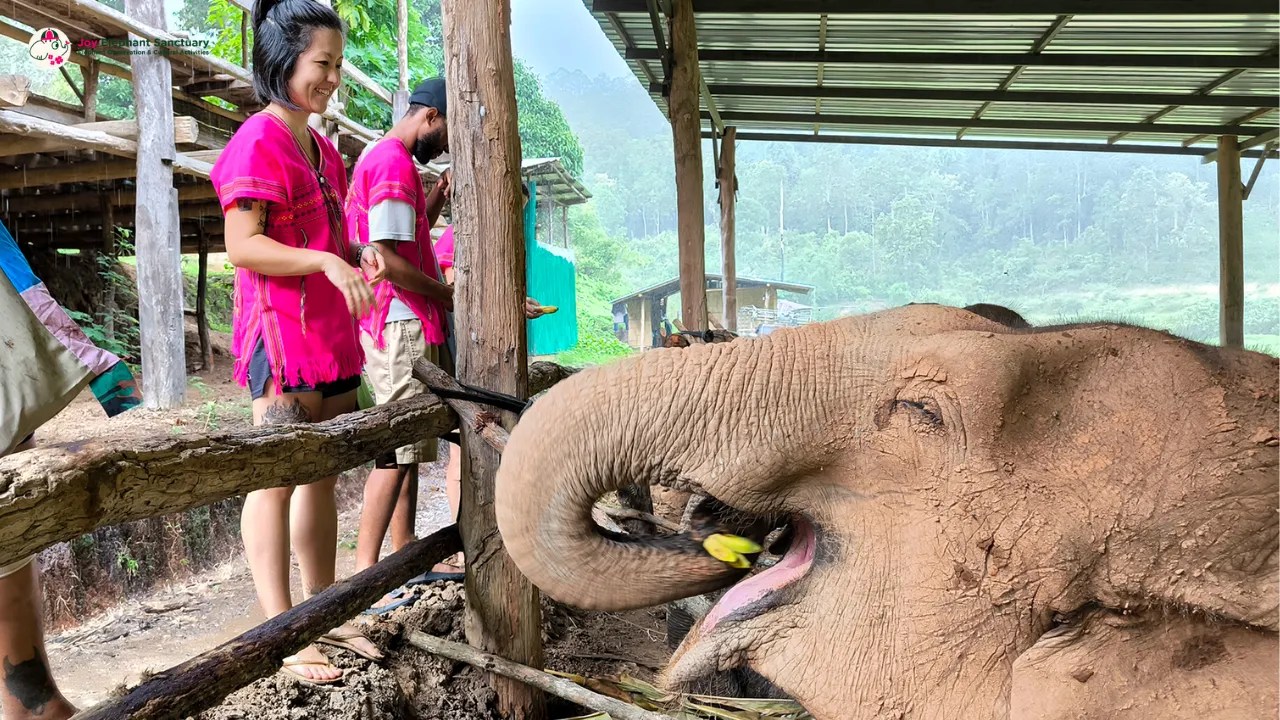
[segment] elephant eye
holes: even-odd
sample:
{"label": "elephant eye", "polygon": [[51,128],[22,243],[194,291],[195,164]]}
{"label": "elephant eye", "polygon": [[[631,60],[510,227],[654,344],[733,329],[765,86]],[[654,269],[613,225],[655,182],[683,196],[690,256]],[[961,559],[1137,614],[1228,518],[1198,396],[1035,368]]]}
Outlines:
{"label": "elephant eye", "polygon": [[898,400],[895,405],[912,413],[915,417],[933,427],[942,428],[944,424],[940,407],[930,398],[917,401],[913,400]]}

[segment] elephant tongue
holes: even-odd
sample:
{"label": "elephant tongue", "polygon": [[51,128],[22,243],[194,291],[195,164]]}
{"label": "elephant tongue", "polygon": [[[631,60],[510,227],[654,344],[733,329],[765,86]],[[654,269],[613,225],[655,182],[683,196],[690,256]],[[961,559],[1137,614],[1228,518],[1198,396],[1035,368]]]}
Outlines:
{"label": "elephant tongue", "polygon": [[701,626],[700,633],[708,633],[722,619],[761,599],[770,593],[780,590],[798,580],[808,571],[814,557],[815,537],[812,525],[805,518],[798,517],[792,522],[794,535],[789,549],[778,563],[762,572],[748,577],[731,587],[709,611]]}

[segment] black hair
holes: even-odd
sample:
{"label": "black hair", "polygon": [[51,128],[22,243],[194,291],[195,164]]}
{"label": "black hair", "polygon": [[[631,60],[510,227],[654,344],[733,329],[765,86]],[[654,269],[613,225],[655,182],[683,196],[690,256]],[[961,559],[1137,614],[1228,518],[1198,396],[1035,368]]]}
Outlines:
{"label": "black hair", "polygon": [[521,184],[522,189],[522,193],[525,198],[530,198],[530,191],[527,183],[522,181]]}
{"label": "black hair", "polygon": [[298,58],[310,45],[314,31],[319,28],[330,29],[345,34],[345,29],[340,18],[332,8],[315,0],[256,0],[253,12],[253,87],[259,101],[265,105],[273,101],[292,110],[301,109],[289,98],[288,83],[294,73]]}
{"label": "black hair", "polygon": [[425,109],[427,106],[422,104],[416,103],[410,103],[406,112],[406,116],[413,116]]}

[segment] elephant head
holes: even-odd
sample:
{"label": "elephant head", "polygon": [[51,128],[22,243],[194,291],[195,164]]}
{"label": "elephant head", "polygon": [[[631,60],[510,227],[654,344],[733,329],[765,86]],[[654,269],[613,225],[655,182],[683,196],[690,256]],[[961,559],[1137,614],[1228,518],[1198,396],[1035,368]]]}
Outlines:
{"label": "elephant head", "polygon": [[[666,673],[672,683],[747,665],[800,701],[816,717],[1007,717],[1013,661],[1066,618],[1089,608],[1202,613],[1274,639],[1277,628],[1277,359],[1256,353],[1210,347],[1151,330],[1111,323],[1014,330],[962,309],[916,305],[725,343],[651,352],[574,375],[534,404],[511,434],[497,478],[496,517],[506,548],[523,573],[555,600],[599,611],[638,608],[729,587],[683,642]],[[600,533],[591,520],[591,506],[606,492],[636,482],[700,491],[743,513],[789,522],[794,536],[783,559],[763,572],[737,569],[708,555],[693,536],[672,535],[632,541]]]}

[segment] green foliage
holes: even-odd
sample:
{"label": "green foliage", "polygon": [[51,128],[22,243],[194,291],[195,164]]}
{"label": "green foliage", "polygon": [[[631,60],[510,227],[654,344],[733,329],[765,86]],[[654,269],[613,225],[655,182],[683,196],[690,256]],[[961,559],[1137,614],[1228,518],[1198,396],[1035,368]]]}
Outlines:
{"label": "green foliage", "polygon": [[575,177],[581,176],[583,171],[583,151],[578,139],[566,120],[558,104],[546,97],[537,76],[518,58],[515,63],[516,98],[519,115],[519,129],[522,153],[525,158],[560,157],[565,168]]}
{"label": "green foliage", "polygon": [[557,363],[578,366],[602,364],[633,353],[631,348],[617,339],[613,333],[610,300],[616,296],[617,286],[579,274],[577,281],[577,294],[579,342],[573,349],[557,354]]}

